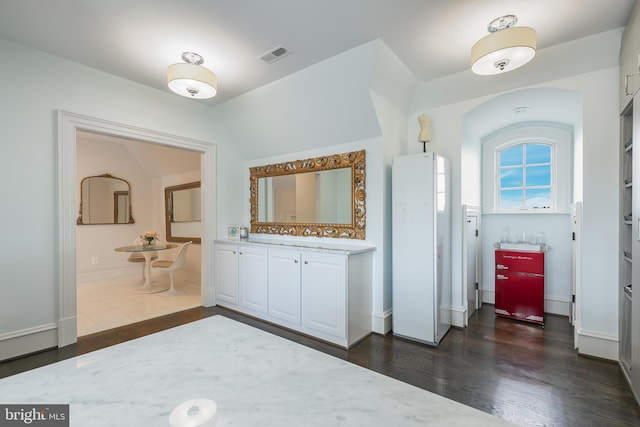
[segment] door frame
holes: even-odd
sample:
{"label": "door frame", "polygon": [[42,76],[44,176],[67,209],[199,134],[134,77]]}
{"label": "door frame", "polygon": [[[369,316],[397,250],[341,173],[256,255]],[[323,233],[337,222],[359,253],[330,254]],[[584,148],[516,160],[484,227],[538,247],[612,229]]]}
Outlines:
{"label": "door frame", "polygon": [[478,285],[476,292],[476,310],[482,307],[482,271],[481,240],[482,236],[481,229],[481,207],[477,205],[470,205],[464,204],[462,207],[462,251],[462,276],[464,285],[463,288],[463,301],[465,314],[464,317],[464,326],[468,326],[469,311],[468,302],[467,269],[468,262],[467,257],[467,247],[469,243],[467,238],[466,225],[469,217],[476,217],[476,225],[478,232],[478,236],[475,240],[476,251],[476,278]]}
{"label": "door frame", "polygon": [[76,277],[76,225],[75,220],[77,208],[76,191],[76,134],[78,130],[142,141],[199,152],[201,157],[202,218],[206,218],[203,224],[203,232],[201,250],[201,301],[203,306],[215,306],[215,297],[211,272],[211,248],[207,243],[215,239],[216,209],[216,176],[214,169],[216,162],[216,148],[215,144],[105,120],[64,111],[58,109],[58,165],[57,169],[58,185],[58,281],[59,285],[58,324],[58,348],[77,342],[77,300]]}

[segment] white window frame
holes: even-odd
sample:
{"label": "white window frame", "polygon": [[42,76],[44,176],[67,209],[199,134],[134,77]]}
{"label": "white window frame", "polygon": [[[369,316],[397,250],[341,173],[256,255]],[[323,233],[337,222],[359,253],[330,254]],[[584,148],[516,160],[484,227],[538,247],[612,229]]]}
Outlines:
{"label": "white window frame", "polygon": [[[529,214],[564,213],[569,212],[571,180],[572,176],[571,157],[573,134],[571,126],[550,122],[528,122],[507,127],[499,130],[482,139],[482,169],[483,183],[482,188],[484,213],[499,213],[512,214],[525,213]],[[543,144],[551,146],[551,209],[504,209],[500,207],[500,151],[520,144]]]}

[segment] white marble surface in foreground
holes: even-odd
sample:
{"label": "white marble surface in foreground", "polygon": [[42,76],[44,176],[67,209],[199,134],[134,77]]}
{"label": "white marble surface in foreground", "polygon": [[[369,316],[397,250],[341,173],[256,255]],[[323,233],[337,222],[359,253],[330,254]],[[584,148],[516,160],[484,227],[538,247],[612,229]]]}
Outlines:
{"label": "white marble surface in foreground", "polygon": [[107,426],[168,426],[171,411],[186,400],[205,398],[214,400],[218,406],[218,427],[230,426],[293,427],[316,426],[505,426],[510,424],[498,418],[366,369],[221,316],[215,316],[80,356],[0,380],[0,403],[39,404],[70,403],[70,425],[80,427]]}

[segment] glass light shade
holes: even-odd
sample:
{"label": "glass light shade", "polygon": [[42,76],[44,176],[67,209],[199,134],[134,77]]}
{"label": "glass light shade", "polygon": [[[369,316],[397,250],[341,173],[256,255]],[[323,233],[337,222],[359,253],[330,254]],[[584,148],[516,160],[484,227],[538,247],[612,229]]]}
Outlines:
{"label": "glass light shade", "polygon": [[167,83],[169,88],[174,92],[182,96],[198,99],[206,99],[215,96],[217,92],[217,77],[212,71],[202,66],[190,63],[178,63],[170,65],[167,69]]}
{"label": "glass light shade", "polygon": [[473,47],[471,53],[471,68],[474,73],[481,75],[492,75],[510,71],[520,67],[527,63],[535,56],[536,48],[536,33],[534,29],[527,27],[510,27],[490,34],[478,41]]}

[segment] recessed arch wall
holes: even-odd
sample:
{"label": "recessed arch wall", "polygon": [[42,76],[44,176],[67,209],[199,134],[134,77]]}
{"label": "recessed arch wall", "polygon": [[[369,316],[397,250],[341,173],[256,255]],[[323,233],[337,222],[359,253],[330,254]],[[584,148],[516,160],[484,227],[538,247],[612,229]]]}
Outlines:
{"label": "recessed arch wall", "polygon": [[[571,187],[574,191],[568,195],[567,205],[581,198],[582,178],[582,150],[582,94],[577,91],[553,88],[528,88],[498,95],[478,105],[464,115],[462,125],[461,156],[461,199],[464,204],[482,204],[483,197],[482,178],[483,171],[482,141],[486,136],[525,122],[549,122],[560,123],[573,130],[573,148],[571,157]],[[568,316],[570,307],[571,248],[569,216],[567,212],[551,214],[484,214],[481,219],[483,231],[481,250],[483,254],[481,286],[483,290],[481,297],[484,302],[493,303],[495,299],[493,273],[493,243],[498,241],[501,230],[508,226],[512,233],[537,233],[542,230],[550,241],[552,248],[547,261],[546,311]]]}

